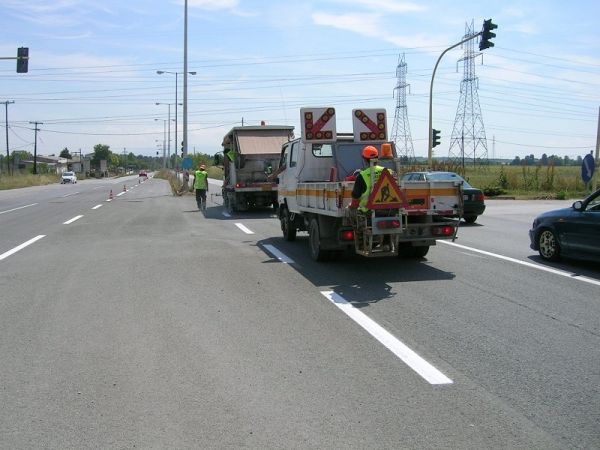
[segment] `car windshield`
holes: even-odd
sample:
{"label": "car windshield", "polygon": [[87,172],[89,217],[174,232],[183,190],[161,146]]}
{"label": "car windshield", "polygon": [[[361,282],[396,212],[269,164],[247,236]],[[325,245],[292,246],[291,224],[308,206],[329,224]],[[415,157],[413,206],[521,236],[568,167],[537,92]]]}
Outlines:
{"label": "car windshield", "polygon": [[71,172],[66,172],[62,175],[68,177],[73,176],[73,173]]}
{"label": "car windshield", "polygon": [[441,172],[437,173],[431,173],[427,176],[429,180],[438,181],[462,181],[465,188],[471,188],[468,182],[459,175],[455,173],[449,172]]}

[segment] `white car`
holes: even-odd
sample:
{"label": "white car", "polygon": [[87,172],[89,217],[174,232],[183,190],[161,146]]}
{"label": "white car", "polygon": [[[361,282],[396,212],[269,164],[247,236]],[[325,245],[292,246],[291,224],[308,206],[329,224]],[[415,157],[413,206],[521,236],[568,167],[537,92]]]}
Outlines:
{"label": "white car", "polygon": [[61,177],[61,184],[69,183],[73,183],[73,184],[77,183],[77,177],[75,173],[73,172],[64,172]]}

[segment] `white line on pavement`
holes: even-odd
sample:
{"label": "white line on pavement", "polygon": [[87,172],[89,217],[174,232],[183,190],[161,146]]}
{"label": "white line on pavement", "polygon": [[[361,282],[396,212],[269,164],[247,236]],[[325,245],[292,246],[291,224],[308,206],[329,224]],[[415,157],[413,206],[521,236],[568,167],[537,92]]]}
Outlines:
{"label": "white line on pavement", "polygon": [[124,191],[120,192],[120,193],[116,195],[118,197],[126,193],[126,191]]}
{"label": "white line on pavement", "polygon": [[11,209],[10,210],[0,211],[0,214],[2,214],[15,211],[18,210],[33,206],[39,204],[37,203],[32,203],[34,204],[30,204],[23,206]]}
{"label": "white line on pavement", "polygon": [[40,239],[44,238],[46,236],[44,235],[39,235],[34,238],[33,238],[6,252],[0,255],[0,261],[17,252],[32,244]]}
{"label": "white line on pavement", "polygon": [[67,225],[70,224],[83,217],[83,215],[78,215],[71,219],[63,223],[63,224]]}
{"label": "white line on pavement", "polygon": [[240,223],[235,223],[236,226],[245,233],[248,234],[254,234],[254,232],[247,228],[247,227]]}
{"label": "white line on pavement", "polygon": [[438,242],[485,255],[508,261],[529,267],[539,270],[548,272],[553,274],[570,278],[577,281],[581,281],[600,286],[600,281],[573,273],[540,265],[497,254],[489,252],[443,240],[439,240]]}
{"label": "white line on pavement", "polygon": [[386,330],[339,295],[333,291],[321,291],[322,294],[347,315],[381,343],[424,379],[431,384],[437,385],[444,384],[451,384],[454,382],[425,360]]}
{"label": "white line on pavement", "polygon": [[264,248],[268,250],[272,255],[280,261],[286,264],[294,264],[294,261],[288,257],[280,251],[275,247],[273,245],[267,244],[268,245],[264,245]]}
{"label": "white line on pavement", "polygon": [[70,196],[79,194],[81,192],[74,192],[72,193],[66,194],[61,197],[63,198],[68,197]]}
{"label": "white line on pavement", "polygon": [[101,206],[102,208],[102,204],[99,204],[97,205],[93,207],[92,206],[92,210],[95,210],[100,208]]}

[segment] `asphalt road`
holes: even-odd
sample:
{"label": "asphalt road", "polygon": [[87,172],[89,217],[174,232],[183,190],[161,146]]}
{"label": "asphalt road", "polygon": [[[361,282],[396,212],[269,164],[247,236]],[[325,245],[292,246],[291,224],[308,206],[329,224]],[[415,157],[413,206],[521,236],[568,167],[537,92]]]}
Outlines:
{"label": "asphalt road", "polygon": [[151,178],[145,183],[133,177],[0,192],[0,449],[257,448],[522,448],[527,449],[600,448],[600,269],[593,264],[570,261],[545,265],[528,246],[527,231],[536,213],[572,202],[488,201],[488,210],[475,224],[462,226],[456,243],[439,243],[423,260],[367,259],[351,255],[333,264],[310,261],[305,233],[294,242],[285,242],[271,209],[232,216],[224,214],[216,183],[211,185],[207,212],[198,212],[193,195],[173,197],[166,181]]}

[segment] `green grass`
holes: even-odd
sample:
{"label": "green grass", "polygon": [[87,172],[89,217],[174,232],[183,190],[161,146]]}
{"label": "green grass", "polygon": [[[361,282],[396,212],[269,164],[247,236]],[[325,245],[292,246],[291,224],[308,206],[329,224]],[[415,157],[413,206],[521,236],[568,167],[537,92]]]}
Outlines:
{"label": "green grass", "polygon": [[60,182],[60,178],[58,175],[42,174],[32,175],[34,174],[21,174],[9,175],[3,174],[0,178],[0,190],[4,190],[44,185],[52,184]]}

